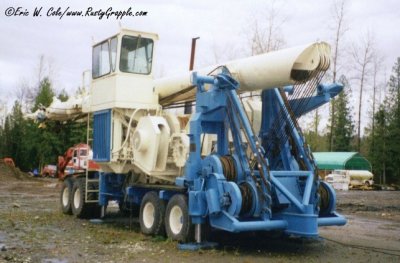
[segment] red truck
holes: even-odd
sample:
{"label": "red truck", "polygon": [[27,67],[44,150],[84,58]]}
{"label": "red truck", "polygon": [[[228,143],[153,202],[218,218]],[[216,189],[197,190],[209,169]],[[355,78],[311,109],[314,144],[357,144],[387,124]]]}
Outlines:
{"label": "red truck", "polygon": [[92,151],[89,145],[83,143],[79,143],[71,147],[65,152],[63,156],[58,156],[57,172],[57,176],[60,180],[64,180],[65,177],[69,175],[82,174],[86,172],[86,169],[98,171],[101,169],[92,159]]}

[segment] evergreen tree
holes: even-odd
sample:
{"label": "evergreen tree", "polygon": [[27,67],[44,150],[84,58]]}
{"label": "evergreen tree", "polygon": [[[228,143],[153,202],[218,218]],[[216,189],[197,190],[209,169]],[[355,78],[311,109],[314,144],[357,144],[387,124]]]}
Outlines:
{"label": "evergreen tree", "polygon": [[68,100],[69,97],[66,91],[65,90],[64,88],[59,94],[57,97],[60,101],[64,102]]}
{"label": "evergreen tree", "polygon": [[[15,163],[21,170],[26,171],[36,168],[41,168],[47,164],[56,164],[58,156],[63,154],[67,148],[81,142],[86,142],[86,122],[79,123],[72,121],[61,122],[48,120],[46,123],[46,128],[39,128],[37,123],[23,118],[22,108],[20,102],[16,101],[11,112],[6,118],[2,126],[0,126],[0,152],[1,156],[8,156],[14,159]],[[52,88],[49,78],[45,77],[40,83],[36,97],[34,97],[34,106],[31,111],[36,111],[40,105],[48,107],[51,103],[55,94]],[[63,90],[57,97],[62,101],[66,101],[69,95]]]}
{"label": "evergreen tree", "polygon": [[389,81],[389,93],[386,99],[386,103],[389,107],[388,126],[388,143],[387,147],[389,159],[388,170],[388,181],[396,182],[400,182],[400,56],[396,62],[392,70],[392,74]]}
{"label": "evergreen tree", "polygon": [[389,92],[386,97],[383,105],[380,106],[374,117],[375,123],[375,128],[373,134],[370,134],[370,138],[369,157],[373,167],[374,174],[379,178],[379,182],[384,184],[389,183],[400,183],[400,56],[396,62],[393,68],[388,85],[389,87]]}
{"label": "evergreen tree", "polygon": [[10,156],[10,149],[12,148],[11,143],[10,137],[11,135],[11,118],[8,114],[8,116],[6,116],[4,123],[2,135],[2,155],[5,156]]}
{"label": "evergreen tree", "polygon": [[44,77],[40,84],[38,93],[35,99],[34,108],[33,106],[32,112],[36,111],[39,107],[41,105],[45,106],[45,107],[49,106],[52,102],[55,95],[55,94],[52,88],[51,83],[48,77]]}
{"label": "evergreen tree", "polygon": [[304,134],[307,144],[309,145],[312,152],[322,152],[329,151],[329,139],[327,136],[327,135],[322,134],[318,134],[313,130],[309,129],[304,132]]}
{"label": "evergreen tree", "polygon": [[352,151],[351,142],[353,135],[354,127],[351,115],[351,110],[349,106],[348,98],[349,94],[350,86],[348,81],[343,74],[338,81],[344,85],[343,91],[339,94],[335,100],[335,105],[336,109],[334,113],[329,117],[335,119],[335,126],[330,129],[333,133],[331,136],[330,132],[327,137],[332,143],[332,151]]}
{"label": "evergreen tree", "polygon": [[16,165],[22,168],[27,168],[29,161],[29,157],[26,153],[23,142],[27,139],[26,134],[26,120],[24,120],[21,105],[18,101],[15,101],[14,105],[11,112],[7,117],[5,123],[3,131],[3,150],[4,155],[8,156],[14,159]]}
{"label": "evergreen tree", "polygon": [[386,184],[386,171],[388,159],[387,144],[388,138],[387,115],[385,107],[382,104],[377,111],[374,116],[375,122],[375,126],[374,133],[370,135],[371,139],[370,142],[369,153],[368,155],[372,165],[373,172],[375,176],[375,181],[381,184]]}

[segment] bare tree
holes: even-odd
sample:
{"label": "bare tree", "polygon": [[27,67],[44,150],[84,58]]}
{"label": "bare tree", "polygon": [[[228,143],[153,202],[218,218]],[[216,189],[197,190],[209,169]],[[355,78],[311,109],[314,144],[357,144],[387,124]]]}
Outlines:
{"label": "bare tree", "polygon": [[[254,15],[254,19],[250,22],[250,26],[246,28],[246,34],[248,34],[249,44],[251,52],[251,55],[256,55],[261,54],[280,49],[285,45],[284,37],[282,31],[282,27],[287,20],[286,16],[283,16],[281,6],[276,5],[278,1],[273,0],[272,3],[267,6],[266,9],[260,11],[260,13]],[[258,92],[250,92],[251,97]],[[248,28],[254,29],[249,32]]]}
{"label": "bare tree", "polygon": [[357,74],[356,78],[359,82],[359,98],[358,113],[358,117],[357,148],[359,152],[361,148],[361,126],[363,94],[365,86],[366,81],[371,72],[371,64],[373,63],[374,53],[374,41],[369,31],[359,45],[354,44],[352,48],[351,54],[354,62],[355,68]]}
{"label": "bare tree", "polygon": [[22,108],[22,110],[28,112],[31,108],[34,96],[32,89],[27,80],[28,79],[21,79],[17,85],[17,87],[14,93]]}
{"label": "bare tree", "polygon": [[27,80],[25,79],[21,79],[17,85],[17,87],[15,91],[15,95],[19,103],[23,104],[26,100],[29,90],[29,84]]}
{"label": "bare tree", "polygon": [[213,54],[213,58],[214,60],[210,63],[213,64],[217,64],[239,58],[241,54],[238,49],[238,48],[233,45],[232,42],[226,43],[223,46],[219,45],[214,41],[212,47],[211,47]]}
{"label": "bare tree", "polygon": [[276,50],[282,48],[285,44],[284,35],[283,37],[282,28],[283,24],[287,21],[287,18],[281,13],[281,9],[277,6],[276,1],[273,1],[262,14],[260,19],[258,16],[252,21],[252,26],[253,30],[250,34],[251,54],[254,55],[260,54]]}
{"label": "bare tree", "polygon": [[[335,0],[333,4],[332,10],[332,14],[334,26],[332,29],[334,31],[335,35],[333,43],[333,63],[332,82],[336,82],[337,75],[338,69],[338,62],[341,42],[344,35],[348,30],[346,23],[346,6],[344,0],[339,1]],[[330,133],[329,148],[332,152],[334,140],[333,131],[335,124],[335,102],[334,98],[331,102],[331,114]],[[316,112],[316,119],[318,115],[318,112]]]}
{"label": "bare tree", "polygon": [[39,56],[39,60],[34,72],[36,76],[35,84],[34,85],[37,90],[43,79],[46,78],[50,79],[52,82],[54,79],[54,63],[53,59],[42,54],[42,55]]}
{"label": "bare tree", "polygon": [[40,82],[41,82],[44,76],[45,72],[45,58],[43,54],[39,56],[39,62],[36,69],[37,73],[37,86],[40,86]]}
{"label": "bare tree", "polygon": [[372,128],[371,126],[372,140],[371,144],[373,148],[374,146],[374,137],[375,123],[375,119],[376,99],[376,93],[378,85],[377,83],[378,81],[378,73],[380,72],[383,61],[383,58],[375,51],[374,55],[373,56],[372,66],[373,76],[373,87],[372,106]]}
{"label": "bare tree", "polygon": [[0,127],[4,127],[4,123],[7,115],[7,104],[6,100],[0,99]]}
{"label": "bare tree", "polygon": [[36,66],[33,70],[33,75],[29,78],[21,78],[17,84],[15,89],[12,93],[20,103],[23,111],[30,111],[34,103],[34,101],[39,91],[40,85],[44,78],[52,79],[52,77],[54,74],[54,64],[52,59],[48,58],[43,55],[39,55],[38,62]]}

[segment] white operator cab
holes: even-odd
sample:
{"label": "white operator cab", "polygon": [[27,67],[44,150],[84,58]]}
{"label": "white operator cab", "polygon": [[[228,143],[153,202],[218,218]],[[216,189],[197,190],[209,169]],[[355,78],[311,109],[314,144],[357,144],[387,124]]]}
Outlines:
{"label": "white operator cab", "polygon": [[97,111],[106,109],[121,108],[131,109],[142,108],[154,108],[158,107],[158,97],[154,90],[153,67],[153,58],[155,42],[158,38],[157,34],[122,29],[118,34],[94,45],[92,57],[92,96],[91,111]]}
{"label": "white operator cab", "polygon": [[90,108],[85,110],[94,114],[93,131],[93,144],[94,154],[93,159],[100,164],[104,172],[125,173],[132,169],[134,151],[132,138],[140,118],[147,115],[158,116],[160,109],[157,92],[155,92],[153,74],[153,58],[155,42],[159,39],[157,34],[122,29],[118,34],[98,43],[93,46],[92,63],[92,75]]}

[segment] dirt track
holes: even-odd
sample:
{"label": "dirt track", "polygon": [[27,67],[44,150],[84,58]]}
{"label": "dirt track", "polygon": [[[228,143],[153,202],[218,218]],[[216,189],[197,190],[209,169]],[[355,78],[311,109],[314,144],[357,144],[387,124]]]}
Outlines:
{"label": "dirt track", "polygon": [[95,224],[85,220],[80,220],[61,214],[58,202],[58,186],[56,180],[46,179],[37,179],[33,181],[0,181],[0,262],[202,262],[266,262],[284,262],[288,261],[299,262],[400,262],[400,192],[354,191],[338,193],[338,210],[348,218],[348,224],[343,227],[330,227],[320,228],[321,239],[314,240],[292,239],[249,234],[241,235],[230,235],[219,233],[213,235],[220,245],[217,249],[193,252],[181,251],[176,248],[176,243],[162,238],[152,238],[140,234],[138,220],[121,216],[116,209],[111,208],[107,218],[102,224]]}

